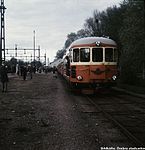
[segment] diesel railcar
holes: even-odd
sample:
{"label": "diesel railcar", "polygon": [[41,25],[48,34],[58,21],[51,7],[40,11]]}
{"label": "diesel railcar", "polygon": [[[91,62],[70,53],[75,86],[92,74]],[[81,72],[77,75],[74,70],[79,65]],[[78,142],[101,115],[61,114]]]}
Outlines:
{"label": "diesel railcar", "polygon": [[65,77],[69,82],[71,86],[72,87],[76,87],[83,88],[88,87],[93,88],[107,86],[111,86],[115,84],[117,79],[117,63],[118,57],[117,46],[116,42],[111,39],[103,37],[88,37],[86,38],[82,38],[77,40],[72,43],[68,49],[66,54],[63,59],[63,61],[59,64],[57,68],[59,73]]}

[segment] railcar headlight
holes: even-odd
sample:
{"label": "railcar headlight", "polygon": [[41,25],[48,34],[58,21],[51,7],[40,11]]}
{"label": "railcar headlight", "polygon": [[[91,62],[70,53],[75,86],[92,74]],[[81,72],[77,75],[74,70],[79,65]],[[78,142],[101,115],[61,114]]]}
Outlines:
{"label": "railcar headlight", "polygon": [[81,81],[83,78],[82,76],[77,76],[77,80]]}
{"label": "railcar headlight", "polygon": [[112,79],[115,81],[117,78],[117,76],[115,75],[111,77],[113,78]]}
{"label": "railcar headlight", "polygon": [[98,46],[100,46],[101,42],[99,41],[97,41],[96,44]]}

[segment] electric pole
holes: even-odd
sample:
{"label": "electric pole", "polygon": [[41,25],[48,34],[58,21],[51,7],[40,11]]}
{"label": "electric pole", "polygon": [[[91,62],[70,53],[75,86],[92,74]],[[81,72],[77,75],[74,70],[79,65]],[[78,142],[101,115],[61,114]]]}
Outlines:
{"label": "electric pole", "polygon": [[1,0],[0,12],[1,16],[1,22],[0,37],[0,67],[2,64],[2,62],[5,62],[5,20],[4,16],[5,10],[6,9],[4,5],[4,0]]}
{"label": "electric pole", "polygon": [[36,41],[35,36],[35,29],[33,32],[34,36],[33,34],[33,40],[34,52],[34,67],[35,65],[35,39]]}

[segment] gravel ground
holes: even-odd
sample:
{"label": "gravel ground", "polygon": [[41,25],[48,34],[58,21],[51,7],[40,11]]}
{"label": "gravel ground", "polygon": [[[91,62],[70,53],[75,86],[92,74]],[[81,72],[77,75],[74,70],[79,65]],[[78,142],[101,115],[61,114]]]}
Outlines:
{"label": "gravel ground", "polygon": [[117,128],[102,116],[96,108],[88,103],[85,95],[75,94],[71,92],[67,85],[62,79],[55,76],[51,73],[45,74],[34,74],[32,81],[28,76],[26,81],[23,81],[22,77],[19,77],[15,75],[10,75],[10,80],[8,86],[8,93],[0,93],[0,150],[99,150],[104,147],[109,148],[116,148],[119,146],[123,148],[132,146],[130,142],[119,132]]}
{"label": "gravel ground", "polygon": [[94,124],[89,123],[89,119],[79,111],[77,109],[77,105],[75,102],[74,98],[69,91],[70,90],[64,87],[60,79],[53,76],[50,72],[49,74],[35,74],[31,81],[28,76],[27,81],[23,81],[21,77],[17,77],[16,75],[12,75],[8,86],[8,93],[0,93],[0,150],[96,150],[101,148],[99,147],[103,144],[97,133],[94,128]]}

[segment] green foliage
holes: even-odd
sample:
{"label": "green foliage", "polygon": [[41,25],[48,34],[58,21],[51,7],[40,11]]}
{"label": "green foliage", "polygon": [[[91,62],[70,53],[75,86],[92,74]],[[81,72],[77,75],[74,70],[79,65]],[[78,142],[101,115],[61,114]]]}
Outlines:
{"label": "green foliage", "polygon": [[56,59],[63,58],[64,53],[65,55],[66,50],[70,45],[72,42],[80,38],[88,36],[88,34],[86,30],[82,29],[80,30],[76,33],[73,32],[67,35],[67,39],[65,43],[64,48],[60,50],[58,50],[55,57]]}
{"label": "green foliage", "polygon": [[58,50],[56,54],[56,59],[60,59],[61,58],[62,59],[66,51],[65,49],[60,49],[62,50]]}
{"label": "green foliage", "polygon": [[[122,73],[121,80],[130,83],[132,83],[136,84],[138,80],[138,73],[139,73],[143,72],[145,59],[145,41],[144,22],[144,8],[143,3],[137,1],[133,1],[129,0],[127,1],[126,1],[125,5],[127,5],[125,13],[123,15],[123,25],[120,30],[120,40],[122,44],[122,51],[120,62],[121,60]],[[126,72],[129,71],[129,73]]]}
{"label": "green foliage", "polygon": [[89,32],[90,34],[90,36],[95,36],[96,32],[97,32],[97,28],[95,24],[96,24],[94,18],[90,17],[91,18],[86,19],[86,23],[84,24],[85,30]]}
{"label": "green foliage", "polygon": [[68,48],[72,42],[76,40],[77,38],[77,34],[75,33],[71,33],[67,35],[67,39],[65,43],[65,48]]}

